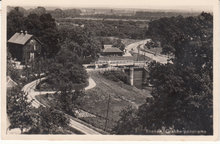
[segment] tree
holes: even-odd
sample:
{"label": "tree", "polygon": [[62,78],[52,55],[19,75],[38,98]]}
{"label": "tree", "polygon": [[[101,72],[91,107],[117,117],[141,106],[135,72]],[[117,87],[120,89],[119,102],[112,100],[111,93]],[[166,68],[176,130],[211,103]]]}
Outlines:
{"label": "tree", "polygon": [[24,15],[20,10],[19,12],[19,7],[15,7],[14,9],[10,11],[7,15],[7,39],[12,38],[10,37],[14,35],[14,33],[19,32],[22,30],[24,30]]}
{"label": "tree", "polygon": [[[169,18],[163,18],[150,22],[148,34],[162,42],[162,47],[166,46],[170,48],[165,52],[174,54],[173,63],[161,64],[154,62],[149,65],[149,82],[152,86],[152,98],[151,102],[147,101],[139,107],[137,114],[138,121],[141,127],[133,127],[142,131],[142,134],[147,134],[147,131],[152,130],[160,130],[164,129],[178,130],[183,133],[172,133],[175,134],[185,134],[184,130],[191,130],[198,131],[202,130],[206,132],[202,134],[210,135],[213,134],[213,80],[212,76],[213,70],[212,66],[213,62],[212,49],[212,15],[205,13],[203,13],[196,17],[190,17],[184,18],[180,16]],[[189,134],[196,134],[194,133],[186,133]]]}
{"label": "tree", "polygon": [[21,8],[17,7],[16,7],[8,13],[7,18],[7,37],[8,39],[12,37],[16,32],[20,32],[22,30],[26,30],[30,34],[34,35],[36,37],[42,42],[43,48],[48,59],[49,58],[55,56],[60,49],[59,43],[60,39],[60,36],[57,29],[55,20],[50,14],[46,12],[45,8],[41,7],[39,7],[32,11],[28,16],[24,16],[24,12],[21,12]]}
{"label": "tree", "polygon": [[28,33],[32,34],[37,37],[40,37],[42,34],[43,27],[42,26],[42,22],[40,20],[40,16],[34,13],[33,14],[29,14],[25,20],[24,24]]}
{"label": "tree", "polygon": [[15,67],[15,66],[12,62],[11,60],[12,58],[10,53],[7,49],[7,74],[6,72],[7,76],[10,76],[13,80],[17,81],[19,78],[19,74]]}
{"label": "tree", "polygon": [[92,62],[98,58],[98,54],[101,50],[101,44],[97,39],[93,38],[95,36],[87,30],[86,30],[79,28],[73,28],[68,26],[64,26],[59,28],[60,36],[64,39],[61,39],[61,43],[62,47],[61,48],[62,50],[71,52],[75,55],[77,55],[80,60],[84,63]]}
{"label": "tree", "polygon": [[59,9],[54,9],[56,10],[52,10],[48,12],[55,18],[62,18],[66,17],[66,16],[63,10]]}
{"label": "tree", "polygon": [[88,77],[86,70],[84,69],[82,65],[76,64],[78,63],[71,54],[72,53],[60,53],[55,59],[53,63],[50,66],[48,70],[49,74],[48,76],[48,80],[50,80],[57,92],[56,96],[58,100],[56,105],[62,110],[63,110],[68,113],[74,115],[73,110],[78,107],[76,106],[78,105],[77,98],[84,95],[83,90],[86,85],[88,85],[87,81]]}
{"label": "tree", "polygon": [[29,129],[32,125],[33,121],[32,117],[33,115],[32,111],[33,109],[31,105],[31,102],[28,101],[27,95],[22,92],[20,92],[20,88],[16,87],[7,92],[7,114],[9,118],[10,122],[10,127],[8,128],[12,129],[14,128],[18,128],[21,130],[21,134],[22,132],[23,134],[25,129]]}
{"label": "tree", "polygon": [[30,14],[37,14],[38,16],[42,15],[46,13],[46,9],[43,7],[38,7],[30,11]]}
{"label": "tree", "polygon": [[35,117],[35,120],[31,128],[27,133],[32,134],[65,134],[65,131],[64,131],[68,126],[69,122],[69,118],[66,117],[64,113],[61,112],[54,109],[55,108],[50,108],[41,106],[35,110],[37,114]]}
{"label": "tree", "polygon": [[112,129],[113,133],[118,134],[132,134],[136,133],[135,130],[136,126],[137,128],[138,123],[136,115],[136,111],[131,107],[127,107],[127,108],[121,111],[120,113],[120,117],[119,121],[118,121],[116,126]]}
{"label": "tree", "polygon": [[124,51],[125,47],[125,46],[121,41],[121,39],[117,39],[116,42],[113,43],[113,47],[117,47],[118,48],[122,51]]}
{"label": "tree", "polygon": [[79,101],[78,100],[79,97],[83,97],[85,94],[83,90],[73,90],[75,91],[67,92],[62,91],[59,93],[57,93],[54,95],[56,98],[57,99],[53,106],[56,109],[63,111],[68,114],[74,116],[75,116],[75,110],[77,110],[80,105],[81,102]]}
{"label": "tree", "polygon": [[[207,134],[212,134],[212,117],[213,113],[212,98],[212,56],[212,16],[209,14],[203,13],[196,18],[191,17],[185,18],[181,17],[166,19],[165,18],[160,20],[162,22],[154,22],[155,25],[164,23],[167,27],[163,26],[158,34],[154,34],[154,36],[158,35],[163,36],[162,40],[167,40],[162,44],[175,48],[175,50],[167,51],[175,54],[174,63],[165,65],[157,64],[152,64],[150,67],[150,82],[154,87],[152,94],[154,97],[154,102],[151,107],[161,106],[155,110],[149,109],[144,111],[151,112],[147,114],[147,119],[150,119],[157,123],[157,126],[161,126],[172,127],[179,130],[187,129],[200,130],[206,130]],[[145,117],[142,121],[148,122],[146,127],[150,128],[149,123],[154,123],[147,121]],[[170,38],[169,35],[174,35],[175,37]],[[166,32],[166,36],[162,35]]]}

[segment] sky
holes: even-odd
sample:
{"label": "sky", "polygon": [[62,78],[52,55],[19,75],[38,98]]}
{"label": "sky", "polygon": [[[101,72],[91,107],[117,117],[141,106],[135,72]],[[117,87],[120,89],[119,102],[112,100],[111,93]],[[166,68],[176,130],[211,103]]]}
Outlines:
{"label": "sky", "polygon": [[158,9],[167,10],[171,9],[180,10],[193,10],[198,11],[205,10],[212,11],[213,1],[215,0],[7,0],[8,5],[15,6],[38,6],[53,7],[68,8],[72,7],[81,8],[124,8],[145,9]]}

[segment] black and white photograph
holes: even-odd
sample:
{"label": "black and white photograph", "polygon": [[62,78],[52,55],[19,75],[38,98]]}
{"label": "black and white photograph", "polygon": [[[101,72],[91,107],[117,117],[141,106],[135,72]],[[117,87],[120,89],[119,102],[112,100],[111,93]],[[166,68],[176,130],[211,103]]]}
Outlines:
{"label": "black and white photograph", "polygon": [[143,0],[113,0],[109,1],[91,0],[74,1],[68,0],[57,1],[49,0],[45,1],[41,0],[37,1],[23,0],[19,2],[8,0],[5,6],[5,73],[1,73],[5,79],[5,93],[4,97],[5,121],[3,134],[7,136],[33,136],[37,135],[50,136],[90,135],[95,136],[101,135],[110,136],[187,136],[216,136],[214,124],[215,113],[214,108],[214,66],[213,62],[214,52],[214,8],[217,1],[213,0],[194,0],[190,1],[170,0],[159,1]]}

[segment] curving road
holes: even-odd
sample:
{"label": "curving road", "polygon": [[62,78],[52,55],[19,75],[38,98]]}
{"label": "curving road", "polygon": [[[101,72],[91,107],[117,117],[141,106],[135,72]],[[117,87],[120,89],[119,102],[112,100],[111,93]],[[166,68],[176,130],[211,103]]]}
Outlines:
{"label": "curving road", "polygon": [[135,53],[140,53],[138,54],[144,55],[156,61],[156,62],[163,63],[163,64],[167,63],[168,57],[160,55],[154,55],[154,54],[142,51],[140,50],[143,49],[144,49],[144,45],[149,41],[150,41],[150,39],[146,39],[146,40],[139,41],[131,44],[124,48],[126,49],[126,54],[125,52],[124,56],[131,56],[131,54],[129,52],[131,51]]}
{"label": "curving road", "polygon": [[[52,94],[56,92],[56,91],[49,91],[38,92],[34,91],[35,87],[40,83],[40,81],[47,79],[46,78],[46,77],[39,79],[38,79],[31,82],[26,85],[22,88],[22,91],[27,94],[29,102],[30,101],[32,101],[32,105],[35,107],[39,107],[41,105],[45,107],[47,107],[46,106],[38,101],[38,100],[34,97],[41,94],[48,94],[46,93]],[[90,128],[75,120],[72,116],[66,114],[64,114],[70,118],[70,122],[69,126],[83,133],[83,134],[92,135],[100,135],[100,133]],[[92,78],[89,78],[89,85],[84,89],[86,90],[94,88],[96,85],[96,84]]]}

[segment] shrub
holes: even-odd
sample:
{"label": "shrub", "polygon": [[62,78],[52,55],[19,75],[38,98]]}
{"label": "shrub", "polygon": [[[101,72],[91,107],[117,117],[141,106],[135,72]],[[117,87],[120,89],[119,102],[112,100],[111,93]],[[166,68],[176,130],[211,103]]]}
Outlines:
{"label": "shrub", "polygon": [[127,74],[125,72],[121,71],[105,71],[103,74],[106,78],[116,82],[122,81],[123,82],[126,84],[130,83],[129,82],[129,79]]}

